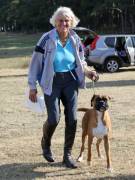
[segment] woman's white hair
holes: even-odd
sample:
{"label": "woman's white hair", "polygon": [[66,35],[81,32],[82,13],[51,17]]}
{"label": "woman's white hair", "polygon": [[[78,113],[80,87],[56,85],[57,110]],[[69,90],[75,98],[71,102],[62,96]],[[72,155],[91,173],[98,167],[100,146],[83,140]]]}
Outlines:
{"label": "woman's white hair", "polygon": [[72,8],[64,7],[59,7],[54,13],[50,19],[50,23],[55,27],[57,18],[60,16],[65,16],[71,18],[71,28],[76,27],[80,20],[75,15],[71,9]]}

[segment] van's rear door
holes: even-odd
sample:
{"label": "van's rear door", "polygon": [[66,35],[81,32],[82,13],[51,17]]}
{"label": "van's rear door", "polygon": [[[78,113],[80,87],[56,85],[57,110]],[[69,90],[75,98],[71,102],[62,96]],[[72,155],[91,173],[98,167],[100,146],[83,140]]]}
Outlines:
{"label": "van's rear door", "polygon": [[90,29],[83,27],[77,27],[73,28],[74,32],[75,30],[76,32],[80,37],[85,47],[88,45],[94,40],[97,35],[97,33]]}
{"label": "van's rear door", "polygon": [[127,49],[129,56],[131,64],[131,65],[135,65],[135,37],[133,36],[128,36],[126,37],[126,41],[125,48]]}
{"label": "van's rear door", "polygon": [[[90,29],[83,27],[76,27],[72,29],[80,36],[80,37],[83,44],[85,57],[87,60],[87,56],[88,57],[90,53],[91,47],[90,47],[94,40],[98,37],[97,33]],[[96,41],[95,42],[96,44]]]}

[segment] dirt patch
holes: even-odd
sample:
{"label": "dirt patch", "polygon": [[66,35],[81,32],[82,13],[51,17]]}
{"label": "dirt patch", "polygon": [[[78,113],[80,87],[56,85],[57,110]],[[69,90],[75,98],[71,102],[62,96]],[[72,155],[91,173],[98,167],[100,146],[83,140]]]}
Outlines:
{"label": "dirt patch", "polygon": [[[95,146],[95,140],[92,149],[93,155],[92,160],[93,164],[92,167],[87,166],[86,158],[87,154],[87,143],[84,160],[85,159],[83,163],[79,163],[79,168],[73,170],[65,168],[62,163],[64,136],[64,115],[62,114],[61,120],[53,137],[52,144],[52,149],[56,158],[56,162],[52,164],[47,163],[43,158],[41,154],[40,140],[42,135],[42,126],[46,118],[46,113],[43,115],[35,114],[24,107],[24,101],[25,97],[24,93],[27,86],[27,70],[21,71],[17,70],[3,71],[3,77],[1,73],[0,82],[1,86],[0,91],[0,154],[0,179],[13,180],[33,180],[44,179],[53,180],[58,179],[62,180],[75,179],[79,180],[92,179],[108,179],[126,179],[135,179],[135,157],[134,155],[135,143],[135,80],[135,68],[122,69],[119,73],[110,74],[106,73],[100,75],[100,80],[95,85],[94,90],[92,87],[92,83],[87,79],[87,89],[83,90],[80,90],[79,96],[78,107],[90,107],[90,100],[94,92],[98,93],[107,94],[112,98],[110,102],[110,111],[112,122],[113,135],[111,141],[112,163],[114,169],[113,173],[108,173],[106,170],[106,159],[100,160],[97,157]],[[72,155],[77,158],[80,149],[81,141],[81,119],[83,115],[83,112],[78,112],[78,123],[76,137]],[[104,149],[102,143],[102,151],[105,158]]]}

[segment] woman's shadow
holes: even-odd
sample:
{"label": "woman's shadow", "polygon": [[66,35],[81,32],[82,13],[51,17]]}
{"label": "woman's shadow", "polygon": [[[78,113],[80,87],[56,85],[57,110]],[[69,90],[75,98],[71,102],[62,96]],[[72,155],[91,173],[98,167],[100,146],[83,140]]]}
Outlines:
{"label": "woman's shadow", "polygon": [[[0,166],[0,179],[4,179],[9,180],[14,179],[19,180],[23,180],[27,179],[32,180],[38,178],[46,178],[46,174],[48,177],[50,173],[51,177],[53,173],[55,174],[56,172],[65,171],[68,169],[63,167],[65,166],[61,163],[63,162],[58,162],[56,163],[25,163],[21,163],[5,164]],[[49,166],[52,167],[59,167],[58,169],[54,170],[54,168],[51,168],[49,172],[48,168],[49,170]],[[41,172],[40,168],[44,169]],[[42,168],[47,168],[47,170],[45,169]]]}

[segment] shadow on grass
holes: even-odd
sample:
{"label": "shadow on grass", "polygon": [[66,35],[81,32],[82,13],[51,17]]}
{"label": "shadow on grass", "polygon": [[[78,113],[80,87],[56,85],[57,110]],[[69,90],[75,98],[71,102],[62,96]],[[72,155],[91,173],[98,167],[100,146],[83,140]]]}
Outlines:
{"label": "shadow on grass", "polygon": [[[135,86],[135,80],[123,80],[113,81],[109,80],[111,81],[100,81],[96,82],[94,86],[96,87],[94,88],[107,87],[114,87],[129,86]],[[24,77],[28,75],[27,73],[23,73],[25,74],[17,75],[7,75],[9,74],[5,75],[0,75],[0,78],[12,78],[16,77],[20,78],[18,77],[23,77],[24,75]],[[93,83],[91,82],[87,82],[86,84],[86,88],[91,88],[93,87]]]}
{"label": "shadow on grass", "polygon": [[[135,71],[135,66],[127,66],[129,67],[124,67],[120,68],[118,72],[115,72],[115,74],[118,74],[122,72],[122,73],[124,72],[128,72],[132,71],[130,72]],[[101,70],[96,70],[97,72],[103,74],[103,73],[108,74],[110,72],[106,72]],[[113,72],[113,74],[114,74],[114,73]]]}
{"label": "shadow on grass", "polygon": [[[72,170],[68,168],[65,167],[62,163],[63,162],[59,162],[55,163],[33,163],[25,164],[27,163],[22,164],[16,163],[12,164],[8,164],[2,165],[0,167],[0,179],[12,180],[25,180],[25,179],[29,180],[33,180],[37,178],[41,178],[46,179],[44,178],[50,177],[54,178],[58,177],[58,178],[63,176],[62,180],[66,174],[66,176],[69,176],[84,174],[80,170],[78,173],[76,168],[76,170]],[[42,168],[42,170],[39,169]],[[49,170],[47,169],[48,167],[49,169]],[[56,167],[56,171],[55,169]],[[83,172],[85,173],[87,172]]]}
{"label": "shadow on grass", "polygon": [[1,48],[0,53],[0,58],[3,59],[20,57],[28,56],[32,55],[33,49],[34,51],[34,46],[30,47],[20,48],[10,49],[6,49],[2,50]]}
{"label": "shadow on grass", "polygon": [[[95,87],[114,87],[129,86],[135,86],[135,80],[124,80],[110,81],[112,80],[108,81],[100,81],[99,79],[99,81],[95,83]],[[88,88],[92,88],[93,85],[92,82],[88,82],[87,84],[86,82],[86,87]]]}
{"label": "shadow on grass", "polygon": [[107,176],[109,177],[105,177],[99,178],[101,177],[96,178],[92,178],[89,180],[135,180],[135,175],[120,175],[113,177]]}
{"label": "shadow on grass", "polygon": [[135,71],[135,66],[131,66],[129,67],[125,67],[118,70],[120,71],[116,73],[123,72],[127,72],[132,71],[130,72]]}
{"label": "shadow on grass", "polygon": [[[78,169],[69,169],[63,166],[64,165],[60,162],[56,163],[51,163],[53,164],[45,163],[28,163],[20,164],[18,163],[1,165],[0,168],[0,179],[7,180],[33,180],[37,178],[41,178],[45,179],[51,177],[57,179],[55,178],[65,179],[64,176],[77,176],[75,177],[79,176],[80,178],[78,179],[82,180],[83,178],[80,177],[80,175],[83,175],[85,178],[85,175],[87,172],[80,169],[79,168],[79,172]],[[121,175],[112,176],[112,175],[104,177],[99,177],[99,174],[97,178],[93,178],[91,177],[86,180],[92,179],[90,180],[116,180],[133,180],[135,179],[135,175],[123,175],[119,174]],[[56,167],[57,169],[53,169]],[[42,170],[39,169],[42,168]],[[49,170],[47,169],[48,167],[49,169]],[[58,166],[59,168],[57,168]]]}
{"label": "shadow on grass", "polygon": [[7,75],[9,74],[5,75],[0,75],[0,78],[12,78],[25,77],[29,75],[26,73],[22,74],[17,75],[19,74]]}
{"label": "shadow on grass", "polygon": [[41,33],[37,34],[27,34],[15,33],[0,33],[0,57],[1,59],[10,58],[22,57],[27,55],[28,56],[32,55],[32,53],[38,40],[41,35]]}

